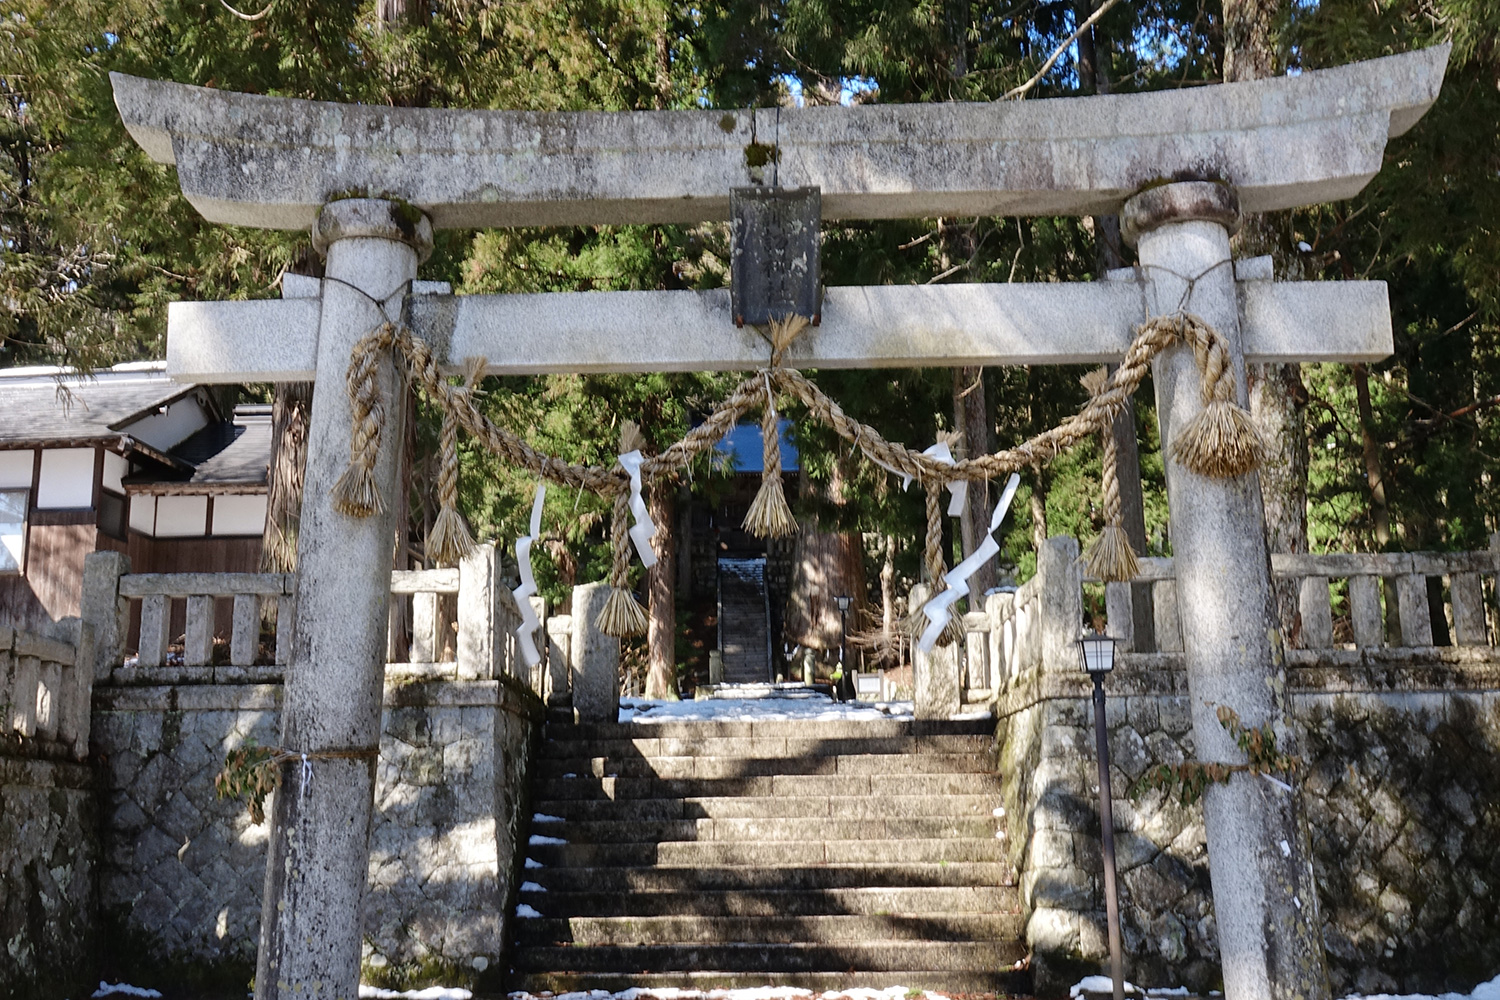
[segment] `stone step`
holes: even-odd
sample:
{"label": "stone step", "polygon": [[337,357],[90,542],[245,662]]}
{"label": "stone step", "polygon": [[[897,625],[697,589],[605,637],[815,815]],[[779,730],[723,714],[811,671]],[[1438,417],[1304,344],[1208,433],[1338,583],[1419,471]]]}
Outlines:
{"label": "stone step", "polygon": [[722,867],[718,868],[625,866],[596,868],[546,866],[524,870],[523,878],[558,893],[699,893],[733,891],[776,891],[801,892],[852,889],[1014,887],[1017,881],[1014,868],[1003,862],[902,863],[878,861],[867,864],[803,865],[770,867]]}
{"label": "stone step", "polygon": [[[537,814],[584,821],[668,821],[681,819],[756,818],[864,819],[936,816],[960,817],[991,816],[1001,799],[993,793],[969,795],[955,794],[938,797],[925,795],[827,796],[645,798],[626,800],[592,799],[544,799],[533,804]],[[546,832],[541,825],[533,827],[535,832]]]}
{"label": "stone step", "polygon": [[[579,917],[660,916],[689,915],[751,917],[786,917],[825,914],[877,915],[894,913],[917,914],[1013,913],[1019,909],[1019,892],[1014,886],[876,887],[820,889],[738,889],[718,891],[688,891],[626,892],[582,891],[578,892],[521,890],[520,899],[542,913],[563,913]],[[530,879],[523,885],[541,885]]]}
{"label": "stone step", "polygon": [[516,950],[514,965],[515,971],[617,972],[622,969],[644,972],[692,971],[709,969],[727,972],[819,972],[834,969],[857,971],[895,971],[911,969],[988,970],[1010,967],[1024,958],[1025,948],[1019,941],[981,942],[884,941],[872,943],[728,944],[560,946],[522,947]]}
{"label": "stone step", "polygon": [[617,993],[631,988],[646,989],[684,988],[698,990],[774,987],[795,987],[817,993],[858,989],[884,990],[892,986],[949,994],[1031,994],[1031,977],[1029,971],[1006,968],[998,970],[904,970],[888,972],[830,971],[768,972],[723,972],[688,970],[665,973],[576,972],[559,973],[530,972],[513,978],[513,988],[536,994],[547,992],[558,994],[603,990]]}
{"label": "stone step", "polygon": [[657,738],[681,738],[697,740],[731,737],[791,737],[822,740],[860,738],[881,738],[938,735],[994,735],[996,722],[991,718],[948,720],[881,719],[857,720],[718,720],[712,721],[686,720],[574,723],[565,720],[560,712],[547,726],[546,738],[550,741]]}
{"label": "stone step", "polygon": [[532,822],[532,834],[564,839],[577,844],[701,842],[750,843],[855,840],[995,839],[1003,821],[991,816],[962,817],[916,816],[861,820],[843,820],[792,818],[732,818],[664,821],[576,820],[560,822]]}
{"label": "stone step", "polygon": [[544,917],[517,919],[518,940],[522,947],[552,944],[571,944],[575,946],[623,945],[788,944],[868,944],[885,941],[979,942],[1015,939],[1023,929],[1020,914],[911,914],[720,917],[696,915],[601,917],[570,916],[560,919],[547,919],[549,912],[567,913],[544,900],[534,905]]}
{"label": "stone step", "polygon": [[963,773],[995,773],[995,757],[987,752],[959,754],[929,753],[906,756],[891,754],[790,757],[703,756],[609,757],[547,759],[538,762],[535,772],[539,780],[550,781],[576,777],[653,777],[667,779],[716,779],[784,775],[836,775]]}
{"label": "stone step", "polygon": [[784,775],[715,779],[674,779],[582,776],[547,782],[547,798],[611,800],[660,798],[820,796],[930,796],[994,794],[997,798],[1001,793],[1000,776],[992,773],[884,775]]}
{"label": "stone step", "polygon": [[832,738],[808,736],[805,728],[799,737],[728,737],[733,743],[726,745],[721,737],[678,737],[592,740],[550,739],[543,743],[540,756],[543,760],[584,760],[602,757],[617,759],[647,759],[660,757],[741,755],[761,759],[797,759],[859,755],[991,754],[995,751],[992,734]]}
{"label": "stone step", "polygon": [[815,840],[796,843],[741,843],[717,841],[697,842],[528,844],[527,856],[547,867],[575,867],[579,868],[661,866],[762,866],[767,868],[829,864],[890,864],[917,863],[1004,862],[1007,850],[1004,840],[972,838],[968,839],[856,840]]}

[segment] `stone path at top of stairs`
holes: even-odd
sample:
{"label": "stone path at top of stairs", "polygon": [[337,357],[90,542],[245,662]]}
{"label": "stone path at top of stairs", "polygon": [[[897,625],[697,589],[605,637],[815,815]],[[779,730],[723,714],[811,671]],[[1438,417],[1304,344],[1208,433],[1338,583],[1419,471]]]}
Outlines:
{"label": "stone path at top of stairs", "polygon": [[1024,990],[1025,974],[1014,970],[1024,955],[1015,877],[994,811],[1001,803],[990,719],[937,723],[895,719],[863,721],[676,721],[575,725],[557,712],[549,722],[534,780],[534,819],[520,902],[541,916],[518,919],[512,986],[532,992],[679,986],[696,988],[789,985],[819,990],[899,985],[952,992]]}

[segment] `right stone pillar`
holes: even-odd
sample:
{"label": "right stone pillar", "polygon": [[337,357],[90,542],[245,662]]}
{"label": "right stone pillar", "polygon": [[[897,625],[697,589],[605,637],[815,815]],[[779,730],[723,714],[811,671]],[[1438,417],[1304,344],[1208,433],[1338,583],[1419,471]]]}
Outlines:
{"label": "right stone pillar", "polygon": [[[1246,759],[1216,715],[1222,705],[1233,709],[1247,727],[1273,726],[1284,747],[1296,745],[1287,706],[1283,649],[1273,593],[1258,474],[1222,479],[1199,476],[1172,459],[1169,446],[1183,425],[1201,410],[1200,379],[1191,347],[1175,346],[1157,356],[1153,371],[1164,456],[1182,640],[1191,697],[1194,745],[1200,761],[1238,763]],[[1329,994],[1315,883],[1297,795],[1263,778],[1240,771],[1225,785],[1209,784],[1203,800],[1214,903],[1227,1000],[1326,1000]],[[1136,243],[1150,315],[1195,312],[1229,341],[1241,406],[1246,402],[1237,295],[1228,241],[1239,222],[1238,199],[1231,187],[1215,182],[1178,182],[1143,191],[1126,202],[1122,220],[1127,241]]]}

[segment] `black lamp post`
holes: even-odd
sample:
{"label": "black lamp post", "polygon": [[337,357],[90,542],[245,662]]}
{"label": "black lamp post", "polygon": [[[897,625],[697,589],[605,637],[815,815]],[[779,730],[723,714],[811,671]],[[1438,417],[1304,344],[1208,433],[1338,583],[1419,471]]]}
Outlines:
{"label": "black lamp post", "polygon": [[841,594],[835,597],[836,604],[840,612],[841,622],[840,675],[837,694],[840,701],[848,701],[852,699],[853,686],[847,664],[847,612],[852,602],[851,596]]}
{"label": "black lamp post", "polygon": [[1110,780],[1110,761],[1107,735],[1104,678],[1113,669],[1114,641],[1111,637],[1090,631],[1079,640],[1081,666],[1092,680],[1099,778],[1101,836],[1108,931],[1114,1000],[1123,1000],[1124,972],[1116,884],[1116,872]]}

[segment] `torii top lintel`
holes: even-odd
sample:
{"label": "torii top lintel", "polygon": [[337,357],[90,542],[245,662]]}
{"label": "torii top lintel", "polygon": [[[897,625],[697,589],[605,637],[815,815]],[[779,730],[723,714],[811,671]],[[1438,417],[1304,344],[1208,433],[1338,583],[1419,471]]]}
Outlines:
{"label": "torii top lintel", "polygon": [[241,94],[111,73],[117,105],[130,134],[158,162],[176,164],[186,198],[211,222],[284,229],[308,229],[322,204],[350,192],[402,198],[424,209],[438,228],[684,222],[728,219],[730,189],[772,181],[769,165],[753,166],[752,143],[779,147],[779,184],[820,186],[825,218],[883,218],[990,215],[1085,215],[1118,211],[1125,197],[1154,180],[1189,176],[1224,180],[1236,186],[1243,210],[1258,213],[1352,197],[1379,171],[1387,139],[1411,127],[1437,98],[1450,51],[1447,45],[1294,76],[1171,91],[1002,103],[960,103],[781,109],[547,113],[348,105]]}

